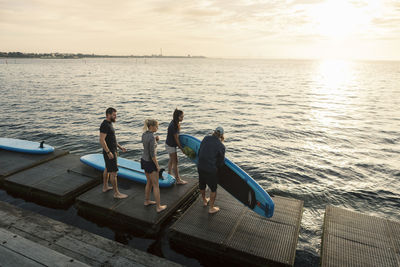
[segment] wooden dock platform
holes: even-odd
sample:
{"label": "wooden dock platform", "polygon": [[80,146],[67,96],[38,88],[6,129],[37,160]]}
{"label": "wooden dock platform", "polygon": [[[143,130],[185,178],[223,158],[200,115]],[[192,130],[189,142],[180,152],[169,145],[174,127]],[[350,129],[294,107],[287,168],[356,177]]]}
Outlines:
{"label": "wooden dock platform", "polygon": [[185,185],[174,185],[168,188],[160,188],[161,196],[161,203],[167,205],[167,209],[159,213],[157,213],[154,205],[145,207],[143,203],[144,201],[144,191],[145,185],[132,181],[119,178],[118,180],[120,191],[128,195],[127,199],[114,199],[112,190],[105,193],[102,192],[102,184],[96,187],[77,198],[76,203],[80,215],[97,223],[102,222],[103,224],[112,228],[117,227],[120,229],[142,236],[151,237],[158,233],[162,224],[181,206],[187,201],[196,196],[198,185],[198,179],[192,178],[184,178],[189,183]]}
{"label": "wooden dock platform", "polygon": [[293,266],[301,221],[303,205],[303,201],[277,196],[273,198],[275,205],[275,212],[272,218],[268,219],[260,216],[241,204],[222,188],[218,187],[216,205],[222,209],[216,214],[208,214],[208,207],[203,207],[200,195],[194,203],[170,228],[169,236],[172,247],[176,250],[199,259],[204,264],[214,264],[219,263],[250,266]]}
{"label": "wooden dock platform", "polygon": [[324,221],[321,255],[321,265],[326,267],[341,266],[361,266],[359,267],[374,266],[396,267],[400,266],[400,222],[391,221],[384,218],[380,218],[332,206],[327,206]]}
{"label": "wooden dock platform", "polygon": [[0,149],[0,185],[2,185],[4,178],[18,172],[35,166],[45,162],[70,153],[67,151],[57,149],[53,152],[48,154],[40,155],[29,154],[17,152],[8,151],[6,150]]}
{"label": "wooden dock platform", "polygon": [[102,237],[32,212],[18,208],[4,202],[0,202],[0,265],[3,266],[172,266],[181,266],[177,264],[167,260]]}
{"label": "wooden dock platform", "polygon": [[20,197],[50,207],[66,207],[72,204],[77,196],[91,188],[101,183],[102,174],[92,168],[81,163],[78,155],[68,154],[45,162],[28,169],[16,173],[10,176],[4,178],[3,185],[7,192],[15,196]]}

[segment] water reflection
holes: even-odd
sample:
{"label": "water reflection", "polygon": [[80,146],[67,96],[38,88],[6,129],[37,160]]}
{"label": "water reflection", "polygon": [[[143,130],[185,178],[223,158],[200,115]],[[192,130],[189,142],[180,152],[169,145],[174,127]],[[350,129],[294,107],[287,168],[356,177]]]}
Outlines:
{"label": "water reflection", "polygon": [[330,128],[341,125],[343,117],[347,116],[354,100],[353,81],[355,74],[353,62],[338,60],[330,60],[328,61],[323,61],[318,63],[312,77],[312,84],[309,96],[310,96],[311,120],[315,120],[318,126]]}

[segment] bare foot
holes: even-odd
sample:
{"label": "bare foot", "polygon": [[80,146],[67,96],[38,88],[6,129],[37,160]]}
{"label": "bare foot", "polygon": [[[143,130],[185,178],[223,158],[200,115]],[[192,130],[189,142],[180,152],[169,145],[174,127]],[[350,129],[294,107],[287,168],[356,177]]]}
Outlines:
{"label": "bare foot", "polygon": [[178,185],[182,185],[187,184],[187,181],[185,181],[181,179],[177,179],[177,182],[176,182]]}
{"label": "bare foot", "polygon": [[209,209],[209,213],[212,214],[217,212],[221,209],[219,207],[215,206],[214,207]]}
{"label": "bare foot", "polygon": [[144,202],[144,206],[148,206],[153,204],[157,204],[156,203],[155,201],[147,200],[145,201]]}
{"label": "bare foot", "polygon": [[167,207],[167,205],[162,205],[157,208],[157,212],[160,212],[166,209]]}
{"label": "bare foot", "polygon": [[106,192],[114,188],[110,186],[106,186],[108,187],[103,187],[102,192]]}
{"label": "bare foot", "polygon": [[114,198],[121,199],[127,198],[128,196],[128,195],[120,193],[116,193],[118,194],[114,194]]}
{"label": "bare foot", "polygon": [[203,200],[203,205],[206,207],[208,205],[210,198],[205,198],[205,200]]}

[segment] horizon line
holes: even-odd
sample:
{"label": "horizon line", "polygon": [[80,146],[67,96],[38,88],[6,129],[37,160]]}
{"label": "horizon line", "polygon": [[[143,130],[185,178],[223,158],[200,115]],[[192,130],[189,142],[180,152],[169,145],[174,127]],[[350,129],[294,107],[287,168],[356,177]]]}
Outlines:
{"label": "horizon line", "polygon": [[[85,53],[77,52],[79,53],[61,52],[44,52],[40,53],[34,52],[28,52],[12,51],[6,52],[0,50],[0,58],[19,58],[17,57],[5,57],[1,56],[1,54],[18,53],[25,55],[51,55],[53,54],[71,56],[76,56],[81,55],[80,59],[81,58],[87,58],[84,56],[94,57],[101,58],[99,57],[120,58],[160,58],[164,57],[167,58],[169,57],[174,58],[187,58],[222,59],[240,59],[263,60],[294,60],[317,61],[376,61],[395,62],[399,62],[400,59],[374,58],[365,59],[363,58],[324,58],[320,57],[312,58],[290,57],[267,57],[261,56],[257,57],[253,56],[213,56],[195,55],[187,54],[186,56],[180,55],[164,55],[160,54],[142,55],[127,55],[105,54]],[[30,58],[28,57],[19,57],[22,58]]]}

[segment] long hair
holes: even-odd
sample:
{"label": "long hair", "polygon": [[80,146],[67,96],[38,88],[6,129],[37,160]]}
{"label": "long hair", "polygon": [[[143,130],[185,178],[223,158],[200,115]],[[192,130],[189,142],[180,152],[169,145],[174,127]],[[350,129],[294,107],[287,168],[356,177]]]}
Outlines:
{"label": "long hair", "polygon": [[183,113],[183,111],[176,108],[173,113],[173,120],[175,125],[177,126],[178,130],[180,130],[180,125],[179,118]]}
{"label": "long hair", "polygon": [[155,126],[158,125],[158,121],[154,119],[147,119],[144,121],[143,132],[144,132],[148,131],[151,126]]}

